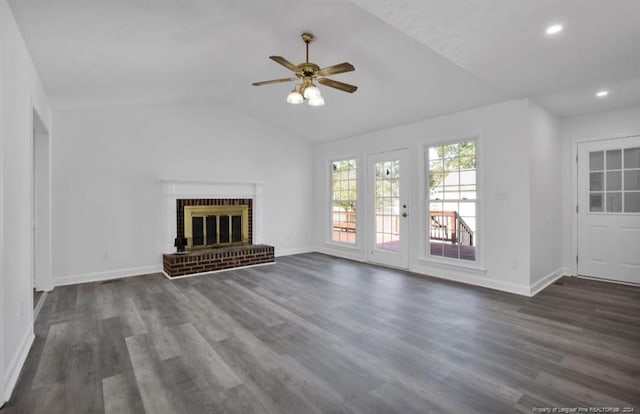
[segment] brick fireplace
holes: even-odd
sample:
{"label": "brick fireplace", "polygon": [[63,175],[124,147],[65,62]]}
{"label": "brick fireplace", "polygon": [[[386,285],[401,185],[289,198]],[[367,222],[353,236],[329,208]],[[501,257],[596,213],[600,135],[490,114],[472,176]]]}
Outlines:
{"label": "brick fireplace", "polygon": [[[193,223],[189,222],[189,218],[194,218],[188,214],[189,208],[201,208],[204,217],[215,217],[215,223],[214,227],[218,236],[216,239],[217,243],[208,243],[205,239],[203,244],[195,243],[191,240],[187,240],[187,246],[189,250],[195,248],[201,245],[205,247],[210,244],[214,244],[217,247],[226,247],[225,244],[231,244],[235,242],[231,236],[232,229],[228,231],[229,237],[228,242],[226,239],[220,240],[220,235],[225,225],[229,228],[234,227],[234,218],[241,217],[241,226],[246,226],[246,233],[241,242],[235,244],[248,245],[253,244],[252,232],[253,224],[253,199],[241,199],[223,198],[211,199],[193,198],[191,199],[176,199],[176,238],[182,238],[193,239],[193,234],[187,234],[186,230],[189,226],[193,227]],[[247,214],[242,216],[229,213],[236,208],[246,208]],[[207,231],[206,218],[202,225],[203,230]],[[218,213],[217,214],[215,208],[220,208]]]}
{"label": "brick fireplace", "polygon": [[173,247],[174,241],[182,240],[186,242],[183,249],[181,245],[176,253],[163,253],[163,267],[165,275],[170,278],[189,276],[233,268],[274,263],[274,247],[260,243],[260,220],[259,209],[262,193],[260,184],[238,183],[234,184],[198,181],[172,181],[164,181],[165,205],[165,213],[169,215],[165,230],[165,242],[170,242],[172,251],[177,250]]}

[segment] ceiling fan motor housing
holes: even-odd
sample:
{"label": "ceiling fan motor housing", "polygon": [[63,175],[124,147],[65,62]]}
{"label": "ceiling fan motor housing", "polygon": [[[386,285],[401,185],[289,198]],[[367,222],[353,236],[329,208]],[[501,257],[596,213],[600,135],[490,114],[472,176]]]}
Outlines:
{"label": "ceiling fan motor housing", "polygon": [[320,68],[317,64],[309,62],[305,62],[307,63],[302,63],[298,65],[302,77],[316,77],[317,73],[320,69]]}

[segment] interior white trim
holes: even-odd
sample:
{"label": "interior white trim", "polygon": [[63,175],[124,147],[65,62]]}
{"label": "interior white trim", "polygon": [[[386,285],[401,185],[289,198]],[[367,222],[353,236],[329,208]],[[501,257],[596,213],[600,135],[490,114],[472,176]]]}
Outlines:
{"label": "interior white trim", "polygon": [[37,319],[46,299],[48,292],[49,291],[43,291],[37,302],[34,307],[33,314],[33,316],[34,324]]}
{"label": "interior white trim", "polygon": [[163,215],[165,218],[163,244],[163,253],[175,252],[174,240],[177,222],[176,215],[176,200],[186,198],[249,198],[253,200],[253,245],[262,243],[263,184],[259,182],[225,182],[176,179],[163,179],[164,207]]}
{"label": "interior white trim", "polygon": [[418,263],[427,266],[432,266],[441,267],[444,269],[456,271],[465,271],[473,273],[479,276],[487,274],[487,269],[474,261],[467,261],[467,260],[451,258],[451,259],[435,256],[424,256],[418,258]]}
{"label": "interior white trim", "polygon": [[482,273],[473,274],[469,269],[464,269],[456,265],[457,269],[452,269],[451,266],[441,266],[433,265],[428,267],[422,264],[410,267],[410,271],[434,277],[472,285],[482,287],[503,291],[520,295],[529,296],[531,288],[527,285],[522,285],[485,277]]}
{"label": "interior white trim", "polygon": [[281,250],[275,249],[275,257],[282,257],[292,255],[307,253],[314,252],[312,251],[316,250],[310,247],[300,247],[298,248],[293,248],[285,249]]}
{"label": "interior white trim", "polygon": [[530,286],[530,291],[529,296],[534,296],[566,274],[565,268],[561,267],[551,272],[541,279]]}
{"label": "interior white trim", "polygon": [[332,249],[331,246],[322,246],[314,250],[317,251],[316,252],[327,255],[350,260],[363,263],[367,262],[361,250],[360,249],[350,248],[354,252],[350,252],[348,248],[344,248],[343,246],[335,246],[341,248],[341,250],[336,249]]}
{"label": "interior white trim", "polygon": [[135,276],[153,273],[158,273],[162,271],[162,266],[158,264],[159,265],[152,265],[130,268],[118,269],[106,271],[86,273],[82,274],[71,275],[55,278],[55,286],[61,286],[92,282],[108,280]]}
{"label": "interior white trim", "polygon": [[32,326],[29,326],[21,342],[17,352],[7,365],[8,369],[5,377],[3,380],[3,388],[2,403],[0,406],[9,400],[19,377],[22,368],[25,362],[35,337]]}
{"label": "interior white trim", "polygon": [[576,277],[583,279],[597,281],[615,284],[620,284],[637,287],[640,286],[639,284],[624,281],[601,278],[588,276],[576,275]]}

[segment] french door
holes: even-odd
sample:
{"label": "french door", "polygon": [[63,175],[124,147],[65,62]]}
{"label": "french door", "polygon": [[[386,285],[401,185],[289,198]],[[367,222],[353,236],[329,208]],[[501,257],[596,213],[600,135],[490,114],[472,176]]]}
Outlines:
{"label": "french door", "polygon": [[367,255],[370,262],[401,268],[408,268],[408,217],[409,213],[408,206],[409,171],[407,159],[407,149],[368,155],[368,171],[367,178],[368,184],[367,199],[368,225]]}
{"label": "french door", "polygon": [[578,274],[582,275],[633,283],[640,283],[640,136],[633,137],[578,143]]}

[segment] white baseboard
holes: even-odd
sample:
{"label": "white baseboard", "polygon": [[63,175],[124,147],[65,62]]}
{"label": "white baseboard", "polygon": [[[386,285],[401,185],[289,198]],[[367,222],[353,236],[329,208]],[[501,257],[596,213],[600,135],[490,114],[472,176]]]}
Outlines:
{"label": "white baseboard", "polygon": [[[331,256],[342,258],[359,262],[366,262],[365,258],[363,257],[360,249],[347,248],[348,250],[340,250],[329,248],[323,246],[312,250],[313,251]],[[354,252],[348,251],[350,250]]]}
{"label": "white baseboard", "polygon": [[541,279],[530,286],[530,291],[528,296],[534,296],[545,288],[553,283],[562,276],[566,274],[565,269],[561,267],[548,274]]}
{"label": "white baseboard", "polygon": [[314,251],[316,250],[310,247],[302,247],[300,248],[294,248],[279,250],[280,249],[275,249],[275,257],[279,257],[292,255],[299,254],[309,253]]}
{"label": "white baseboard", "polygon": [[54,279],[55,286],[60,286],[92,282],[108,280],[154,273],[158,273],[162,272],[162,265],[154,265],[104,271],[58,277]]}
{"label": "white baseboard", "polygon": [[8,365],[9,368],[6,376],[3,382],[3,388],[2,403],[0,406],[10,399],[14,388],[18,380],[21,371],[29,352],[35,338],[32,326],[30,326],[21,342],[19,347],[16,353]]}
{"label": "white baseboard", "polygon": [[36,321],[43,306],[46,299],[48,293],[47,291],[43,291],[36,304],[35,305],[33,312],[33,318],[34,322]]}
{"label": "white baseboard", "polygon": [[[498,290],[525,296],[529,296],[530,292],[529,286],[516,284],[488,278],[484,276],[486,269],[472,269],[461,266],[458,270],[453,269],[451,265],[444,264],[419,262],[411,264],[408,271],[419,274],[466,284]],[[315,250],[321,253],[360,262],[366,262],[366,259],[362,257],[361,251],[357,250],[353,253],[341,250],[337,251],[323,246]]]}
{"label": "white baseboard", "polygon": [[428,267],[423,264],[413,265],[409,270],[412,272],[434,277],[471,285],[497,290],[525,296],[529,296],[529,286],[512,283],[494,279],[484,276],[485,270],[475,269],[476,270],[462,268],[455,270],[448,267],[440,267],[436,265],[432,265]]}

